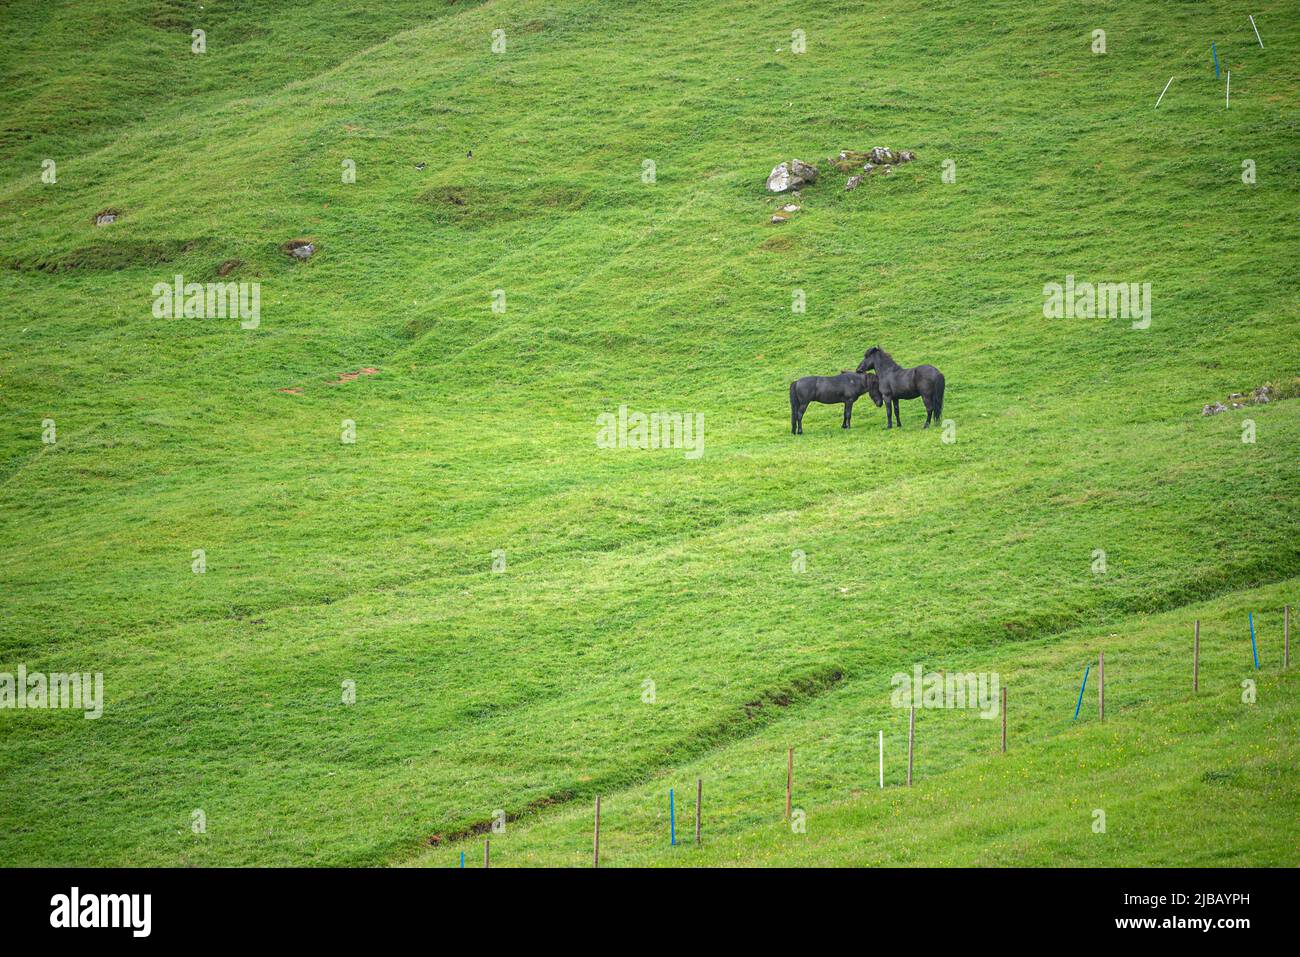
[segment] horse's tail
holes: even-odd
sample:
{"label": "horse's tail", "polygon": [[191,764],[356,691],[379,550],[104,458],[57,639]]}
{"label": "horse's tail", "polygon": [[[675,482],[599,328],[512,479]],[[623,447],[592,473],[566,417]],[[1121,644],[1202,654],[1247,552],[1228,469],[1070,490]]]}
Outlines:
{"label": "horse's tail", "polygon": [[941,419],[945,387],[946,382],[941,371],[938,376],[938,383],[934,406],[934,417],[936,421]]}

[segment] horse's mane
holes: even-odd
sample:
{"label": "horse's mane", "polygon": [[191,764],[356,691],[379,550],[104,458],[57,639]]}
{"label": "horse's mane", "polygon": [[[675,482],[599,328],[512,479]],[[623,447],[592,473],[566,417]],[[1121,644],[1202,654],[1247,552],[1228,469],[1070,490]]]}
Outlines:
{"label": "horse's mane", "polygon": [[886,364],[897,366],[896,362],[893,358],[891,354],[876,346],[880,359],[883,360]]}

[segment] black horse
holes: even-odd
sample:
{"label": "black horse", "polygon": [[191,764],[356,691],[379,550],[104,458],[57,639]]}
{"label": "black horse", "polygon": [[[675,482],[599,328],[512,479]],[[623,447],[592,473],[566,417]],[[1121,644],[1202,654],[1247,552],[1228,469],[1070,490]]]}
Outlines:
{"label": "black horse", "polygon": [[864,359],[857,369],[857,373],[863,373],[870,369],[875,369],[879,382],[879,390],[887,410],[887,428],[892,428],[896,418],[901,429],[901,417],[897,400],[922,398],[927,414],[924,428],[928,428],[932,419],[938,423],[942,411],[945,382],[943,374],[934,366],[922,365],[908,369],[901,368],[891,356],[876,345],[865,353]]}
{"label": "black horse", "polygon": [[850,428],[852,405],[863,394],[868,392],[877,406],[883,404],[876,375],[855,373],[846,370],[835,376],[807,376],[791,382],[789,389],[792,434],[803,434],[802,421],[807,406],[814,401],[825,404],[844,403],[843,428]]}

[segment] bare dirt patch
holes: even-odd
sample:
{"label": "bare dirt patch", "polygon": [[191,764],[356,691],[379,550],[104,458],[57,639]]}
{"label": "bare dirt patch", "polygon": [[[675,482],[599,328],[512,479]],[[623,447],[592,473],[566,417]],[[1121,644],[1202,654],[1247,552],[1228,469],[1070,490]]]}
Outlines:
{"label": "bare dirt patch", "polygon": [[356,371],[343,373],[335,380],[334,384],[342,383],[356,380],[362,376],[371,376],[377,374],[380,370],[374,367],[364,367]]}

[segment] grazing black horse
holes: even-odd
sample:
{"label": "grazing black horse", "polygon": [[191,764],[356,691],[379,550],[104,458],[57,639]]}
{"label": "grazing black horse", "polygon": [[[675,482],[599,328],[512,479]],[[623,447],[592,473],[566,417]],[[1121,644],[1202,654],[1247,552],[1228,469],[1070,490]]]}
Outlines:
{"label": "grazing black horse", "polygon": [[875,374],[860,374],[846,370],[835,376],[807,376],[791,382],[789,389],[792,434],[803,434],[802,421],[807,406],[814,401],[825,404],[844,403],[843,428],[850,428],[852,405],[862,394],[869,393],[877,406],[883,403]]}
{"label": "grazing black horse", "polygon": [[945,382],[943,374],[934,366],[922,365],[908,369],[901,368],[891,356],[875,345],[865,353],[864,359],[857,369],[858,374],[874,368],[878,376],[880,392],[887,410],[887,428],[892,428],[896,418],[901,429],[901,417],[897,400],[922,398],[927,414],[924,428],[928,428],[932,419],[938,423],[942,411]]}

